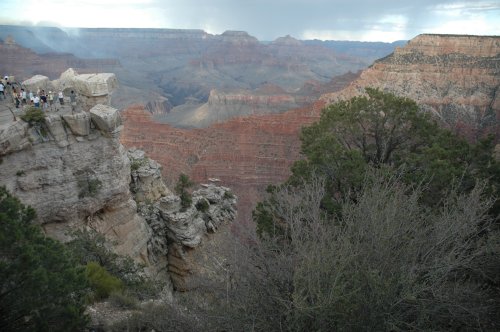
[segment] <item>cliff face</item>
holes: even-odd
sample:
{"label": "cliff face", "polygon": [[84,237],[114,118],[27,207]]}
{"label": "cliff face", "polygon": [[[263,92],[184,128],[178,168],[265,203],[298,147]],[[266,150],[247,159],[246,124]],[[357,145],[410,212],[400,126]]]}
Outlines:
{"label": "cliff face", "polygon": [[[98,129],[91,129],[91,117],[87,112],[72,114],[49,114],[46,119],[46,127],[31,127],[26,123],[19,121],[1,127],[0,134],[2,146],[8,148],[1,151],[2,163],[0,167],[1,183],[24,203],[32,206],[37,212],[37,221],[41,224],[48,235],[63,241],[69,239],[72,231],[84,227],[89,227],[106,235],[109,239],[117,242],[116,252],[126,254],[138,261],[148,264],[147,247],[149,231],[144,223],[135,216],[135,205],[129,192],[130,164],[123,147],[116,138],[109,137],[112,131],[105,132]],[[13,127],[17,128],[17,137],[12,136]]]}
{"label": "cliff face", "polygon": [[341,92],[323,95],[322,99],[328,103],[362,93],[364,87],[375,87],[414,99],[426,111],[431,112],[440,118],[451,128],[473,140],[489,132],[499,135],[500,98],[499,94],[500,78],[500,37],[428,35],[420,35],[401,48],[397,48],[393,54],[377,61],[346,89]]}
{"label": "cliff face", "polygon": [[[209,185],[193,193],[193,204],[184,210],[180,205],[180,198],[170,192],[163,182],[160,172],[162,167],[139,151],[127,152],[118,139],[123,127],[119,111],[107,105],[98,104],[90,108],[89,103],[101,100],[109,100],[108,95],[116,86],[116,79],[113,74],[79,75],[67,70],[58,81],[49,82],[46,77],[39,75],[28,80],[34,89],[39,86],[72,87],[83,101],[74,112],[69,105],[44,110],[44,120],[30,124],[19,119],[21,110],[15,110],[17,116],[14,120],[8,109],[10,100],[0,100],[0,183],[24,203],[33,207],[37,213],[37,221],[43,228],[48,236],[64,241],[69,240],[76,229],[92,229],[105,235],[118,254],[128,256],[147,267],[147,271],[152,274],[160,273],[169,280],[171,274],[176,289],[184,290],[190,289],[189,278],[199,277],[200,266],[204,266],[206,257],[194,248],[207,245],[208,237],[217,237],[212,234],[235,218],[235,196],[227,193],[230,189]],[[196,206],[203,201],[204,208],[201,212]]]}

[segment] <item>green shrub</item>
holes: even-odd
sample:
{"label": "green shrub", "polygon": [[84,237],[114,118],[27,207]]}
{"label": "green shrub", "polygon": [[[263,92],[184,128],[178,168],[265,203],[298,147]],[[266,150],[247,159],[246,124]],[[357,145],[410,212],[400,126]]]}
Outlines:
{"label": "green shrub", "polygon": [[191,206],[192,202],[192,197],[190,193],[186,191],[184,191],[180,194],[181,204],[181,211],[184,211]]}
{"label": "green shrub", "polygon": [[140,167],[146,165],[147,161],[148,163],[148,158],[143,158],[145,159],[135,159],[131,161],[131,166],[130,166],[132,171],[138,170]]}
{"label": "green shrub", "polygon": [[188,188],[194,185],[194,183],[190,180],[188,176],[184,174],[180,174],[178,181],[176,184],[175,188],[174,188],[176,193],[180,196],[181,202],[181,211],[184,211],[191,206],[192,202],[192,198],[191,194],[187,191]]}
{"label": "green shrub", "polygon": [[225,199],[231,199],[235,198],[234,194],[233,193],[229,191],[225,191],[223,197]]}
{"label": "green shrub", "polygon": [[33,107],[28,107],[30,108],[26,109],[25,114],[21,116],[21,119],[26,122],[27,122],[31,125],[35,124],[36,123],[45,123],[45,116],[43,111],[39,108]]}
{"label": "green shrub", "polygon": [[206,199],[202,199],[198,201],[195,206],[198,211],[203,212],[207,212],[209,209],[209,203]]}
{"label": "green shrub", "polygon": [[110,274],[109,272],[96,262],[90,262],[86,265],[85,274],[90,284],[94,293],[93,300],[105,299],[112,293],[121,291],[123,288],[123,282],[119,279]]}
{"label": "green shrub", "polygon": [[25,172],[23,170],[19,170],[16,172],[16,176],[21,176],[25,175]]}

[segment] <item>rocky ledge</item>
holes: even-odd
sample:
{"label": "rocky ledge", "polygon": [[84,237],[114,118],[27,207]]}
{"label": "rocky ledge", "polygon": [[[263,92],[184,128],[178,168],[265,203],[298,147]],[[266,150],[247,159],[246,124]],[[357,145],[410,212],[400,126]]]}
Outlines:
{"label": "rocky ledge", "polygon": [[[36,221],[41,225],[48,236],[64,241],[71,239],[73,232],[80,229],[91,229],[104,235],[118,254],[128,256],[145,265],[149,274],[172,279],[177,290],[188,290],[192,278],[199,278],[207,261],[200,250],[218,235],[230,230],[224,226],[234,221],[236,199],[227,188],[207,185],[192,193],[192,205],[181,207],[179,196],[175,195],[164,185],[159,164],[145,156],[144,152],[134,149],[128,151],[119,143],[119,135],[123,127],[119,111],[108,105],[98,104],[87,110],[73,112],[65,109],[44,114],[43,120],[29,123],[19,119],[0,125],[0,185],[4,186],[24,203],[33,207],[37,213]],[[109,91],[109,85],[100,91]]]}

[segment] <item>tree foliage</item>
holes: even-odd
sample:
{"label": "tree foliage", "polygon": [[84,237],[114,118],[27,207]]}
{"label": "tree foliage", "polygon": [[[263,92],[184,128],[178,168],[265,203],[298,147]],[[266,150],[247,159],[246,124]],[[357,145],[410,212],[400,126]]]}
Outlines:
{"label": "tree foliage", "polygon": [[[237,294],[227,310],[252,329],[293,331],[368,330],[378,331],[425,330],[498,330],[500,326],[498,315],[500,308],[500,234],[496,217],[498,213],[499,164],[493,159],[493,142],[490,138],[471,144],[440,127],[426,115],[419,112],[416,104],[411,100],[368,88],[367,95],[334,104],[324,110],[319,122],[303,129],[301,137],[304,159],[295,163],[292,169],[292,175],[286,183],[269,187],[265,199],[257,204],[253,214],[259,238],[249,242],[246,263],[241,253],[234,265],[244,265],[240,284],[234,289]],[[246,303],[237,302],[236,298],[245,298]]]}
{"label": "tree foliage", "polygon": [[84,297],[88,288],[82,268],[74,261],[69,253],[62,244],[44,236],[40,229],[31,222],[35,216],[34,210],[21,204],[18,199],[9,194],[4,187],[0,187],[0,331],[24,331],[28,330],[45,331],[65,331],[78,330],[84,327],[87,321],[84,311]]}
{"label": "tree foliage", "polygon": [[[496,195],[500,194],[500,165],[493,158],[493,139],[489,137],[475,144],[471,144],[435,123],[428,114],[419,112],[417,104],[412,100],[374,89],[366,88],[367,96],[360,96],[333,104],[324,109],[319,121],[309,127],[305,127],[301,133],[303,160],[297,161],[292,167],[292,175],[287,183],[293,185],[298,185],[316,175],[323,176],[326,180],[325,186],[326,190],[322,202],[323,211],[331,215],[339,213],[342,199],[355,196],[362,186],[366,170],[370,167],[384,169],[388,172],[400,171],[405,173],[404,181],[409,184],[427,183],[420,199],[428,206],[439,206],[442,202],[441,198],[455,181],[459,190],[465,192],[470,191],[478,180],[487,180],[485,192]],[[258,229],[269,228],[270,217],[276,219],[266,207],[270,200],[258,204],[254,214]],[[498,201],[492,206],[492,212],[496,213],[500,211]]]}
{"label": "tree foliage", "polygon": [[181,211],[183,211],[190,207],[192,203],[192,198],[191,194],[188,190],[188,188],[192,187],[194,184],[189,178],[186,174],[180,174],[179,178],[176,184],[174,189],[176,193],[180,196],[181,202]]}

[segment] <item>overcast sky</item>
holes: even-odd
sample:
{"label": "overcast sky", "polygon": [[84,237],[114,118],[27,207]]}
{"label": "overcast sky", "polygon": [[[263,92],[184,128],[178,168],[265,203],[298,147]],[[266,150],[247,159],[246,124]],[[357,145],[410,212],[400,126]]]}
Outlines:
{"label": "overcast sky", "polygon": [[75,0],[0,0],[0,24],[31,24],[66,27],[120,27],[202,29],[210,33],[219,34],[227,30],[243,30],[261,40],[272,40],[288,34],[298,39],[392,41],[412,38],[421,33],[500,35],[500,0],[470,0],[466,1],[448,0],[87,0],[83,1]]}

